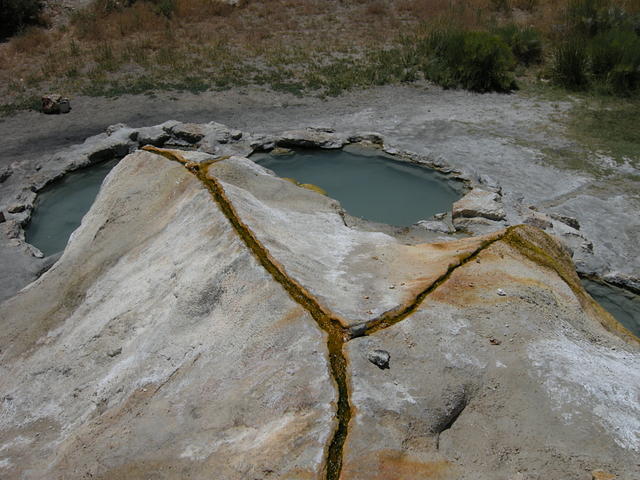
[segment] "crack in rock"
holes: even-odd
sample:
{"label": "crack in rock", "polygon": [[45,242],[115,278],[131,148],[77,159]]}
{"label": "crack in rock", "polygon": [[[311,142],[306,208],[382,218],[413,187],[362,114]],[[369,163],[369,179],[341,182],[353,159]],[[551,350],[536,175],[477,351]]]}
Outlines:
{"label": "crack in rock", "polygon": [[[348,362],[344,352],[344,345],[355,337],[368,336],[397,324],[415,312],[427,297],[449,279],[454,271],[477,258],[480,253],[495,243],[503,239],[513,243],[529,258],[539,255],[533,255],[525,239],[514,240],[518,226],[512,226],[482,242],[480,246],[460,259],[412,300],[389,311],[372,320],[350,327],[324,306],[304,287],[288,275],[283,266],[274,259],[269,251],[241,219],[219,180],[209,170],[209,166],[230,157],[218,157],[201,163],[189,161],[177,151],[145,146],[143,150],[160,155],[170,160],[179,162],[200,180],[207,189],[240,238],[277,283],[285,289],[292,299],[310,314],[320,329],[327,333],[327,345],[331,377],[336,385],[338,392],[336,415],[337,424],[327,450],[324,464],[326,480],[339,480],[341,472],[343,459],[343,449],[348,433],[349,422],[353,414],[350,398]],[[447,412],[436,431],[438,448],[440,434],[450,428],[462,414],[469,400],[465,393]],[[376,351],[375,359],[368,359],[380,368],[389,368],[389,354]],[[560,267],[545,260],[542,264],[556,271],[564,281],[576,290],[571,279]]]}

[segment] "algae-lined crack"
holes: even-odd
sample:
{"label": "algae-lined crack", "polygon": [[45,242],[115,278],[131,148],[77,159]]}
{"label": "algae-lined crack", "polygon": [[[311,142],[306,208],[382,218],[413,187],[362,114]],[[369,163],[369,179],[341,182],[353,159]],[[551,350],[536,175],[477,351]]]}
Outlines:
{"label": "algae-lined crack", "polygon": [[342,452],[351,416],[347,378],[346,359],[343,352],[343,346],[346,340],[345,329],[341,322],[322,307],[316,299],[303,287],[289,277],[247,226],[241,220],[219,181],[213,176],[208,174],[209,165],[222,159],[214,160],[206,165],[190,162],[177,152],[169,150],[147,146],[142,148],[182,164],[205,185],[238,235],[264,268],[271,274],[275,281],[282,285],[292,298],[308,312],[328,337],[327,344],[329,355],[330,372],[338,390],[337,410],[336,415],[338,424],[327,450],[326,480],[339,480],[342,464]]}
{"label": "algae-lined crack", "polygon": [[509,228],[505,232],[492,238],[486,240],[476,249],[459,260],[456,264],[449,266],[446,272],[435,280],[430,285],[417,295],[413,301],[403,306],[402,305],[375,318],[365,323],[354,326],[349,329],[349,340],[363,336],[367,336],[390,327],[400,322],[416,311],[416,309],[420,306],[427,296],[448,280],[455,270],[476,258],[479,254],[494,243],[502,239],[509,232]]}
{"label": "algae-lined crack", "polygon": [[478,254],[508,234],[515,227],[511,227],[503,233],[485,241],[475,250],[460,260],[409,303],[364,324],[365,328],[356,334],[327,309],[323,307],[313,295],[286,273],[284,268],[273,258],[268,250],[241,219],[218,179],[208,173],[210,166],[229,157],[216,158],[209,162],[199,163],[189,161],[176,151],[146,146],[142,149],[151,152],[182,164],[201,181],[208,190],[238,235],[259,262],[288,293],[293,300],[304,308],[328,337],[327,344],[331,376],[336,384],[338,391],[336,418],[338,423],[327,449],[325,466],[326,480],[338,480],[341,472],[343,456],[343,448],[347,437],[349,424],[352,414],[347,377],[347,362],[343,349],[345,343],[358,336],[366,336],[396,324],[410,315],[419,307],[426,297],[446,281],[456,269],[476,258]]}

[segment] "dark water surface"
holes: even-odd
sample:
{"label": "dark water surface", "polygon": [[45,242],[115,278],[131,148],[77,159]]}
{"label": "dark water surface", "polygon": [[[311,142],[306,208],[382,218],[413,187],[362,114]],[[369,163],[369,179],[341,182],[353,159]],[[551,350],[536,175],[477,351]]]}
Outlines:
{"label": "dark water surface", "polygon": [[339,201],[349,214],[369,220],[399,226],[408,226],[419,220],[427,219],[440,212],[450,211],[453,203],[462,196],[462,186],[437,171],[395,160],[390,156],[376,150],[359,147],[347,147],[341,150],[297,150],[291,155],[255,154],[251,156],[252,160],[273,171],[281,177],[293,178],[300,183],[310,183],[325,189],[329,196]]}
{"label": "dark water surface", "polygon": [[597,282],[591,280],[583,279],[582,282],[584,287],[593,298],[597,301],[622,324],[629,330],[640,338],[640,296],[614,286]]}
{"label": "dark water surface", "polygon": [[46,187],[38,195],[37,202],[30,221],[25,230],[26,241],[41,250],[47,256],[63,251],[71,234],[80,224],[83,217],[90,208],[97,195],[103,180],[112,168],[117,164],[118,160],[113,160],[102,163],[70,173]]}

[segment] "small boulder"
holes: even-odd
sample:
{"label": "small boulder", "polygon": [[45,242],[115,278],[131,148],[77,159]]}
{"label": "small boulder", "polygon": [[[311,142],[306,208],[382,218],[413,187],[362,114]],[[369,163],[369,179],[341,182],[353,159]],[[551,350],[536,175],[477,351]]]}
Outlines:
{"label": "small boulder", "polygon": [[23,204],[15,204],[13,205],[12,205],[6,210],[10,213],[14,214],[23,212],[26,208],[27,207]]}
{"label": "small boulder", "polygon": [[13,173],[13,171],[11,167],[7,166],[8,167],[0,168],[0,183],[2,183],[10,177]]}
{"label": "small boulder", "polygon": [[336,134],[322,130],[316,129],[307,129],[305,130],[298,130],[285,132],[277,141],[277,145],[281,147],[323,148],[324,149],[338,149],[343,147],[346,143],[344,138]]}
{"label": "small boulder", "polygon": [[553,219],[563,223],[571,227],[576,230],[580,230],[580,225],[578,220],[572,217],[555,213],[551,213],[550,216]]}
{"label": "small boulder", "polygon": [[547,215],[540,213],[536,212],[532,212],[532,214],[528,216],[524,219],[523,223],[539,228],[543,230],[551,229],[553,227],[553,223]]}
{"label": "small boulder", "polygon": [[4,223],[6,220],[4,213],[5,212],[0,211],[0,223]]}
{"label": "small boulder", "polygon": [[416,223],[416,225],[429,231],[440,233],[450,234],[451,233],[455,233],[455,229],[444,221],[435,221],[421,220]]}
{"label": "small boulder", "polygon": [[377,349],[369,352],[367,357],[369,361],[381,369],[389,369],[390,355],[388,351],[382,350]]}
{"label": "small boulder", "polygon": [[505,219],[506,215],[502,202],[501,196],[498,193],[474,188],[461,199],[453,204],[453,218],[467,218],[480,217],[497,221]]}
{"label": "small boulder", "polygon": [[184,123],[174,126],[171,130],[174,136],[175,136],[190,143],[197,143],[204,137],[206,133],[202,125],[189,123]]}
{"label": "small boulder", "polygon": [[383,138],[381,134],[374,132],[365,132],[352,135],[348,138],[348,143],[355,143],[364,142],[373,144],[378,145],[383,145]]}
{"label": "small boulder", "polygon": [[71,110],[70,103],[69,99],[58,94],[49,94],[42,97],[42,109],[43,113],[48,114],[63,114],[67,113]]}
{"label": "small boulder", "polygon": [[121,354],[122,353],[122,349],[123,348],[119,347],[118,348],[111,350],[108,352],[107,353],[108,356],[112,358],[117,356]]}

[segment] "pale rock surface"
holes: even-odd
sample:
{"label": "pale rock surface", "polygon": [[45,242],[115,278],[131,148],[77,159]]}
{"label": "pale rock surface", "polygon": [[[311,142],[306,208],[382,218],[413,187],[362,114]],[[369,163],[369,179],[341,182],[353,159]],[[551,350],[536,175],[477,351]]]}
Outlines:
{"label": "pale rock surface", "polygon": [[[351,366],[352,403],[356,409],[345,448],[344,478],[409,480],[416,478],[492,479],[499,478],[540,478],[585,479],[584,472],[601,466],[623,478],[635,478],[640,471],[631,459],[640,452],[640,372],[640,357],[637,347],[631,347],[603,331],[601,313],[587,298],[574,292],[557,274],[535,263],[507,242],[499,241],[482,251],[476,259],[455,270],[450,278],[424,300],[415,313],[398,324],[369,336],[352,340],[346,347]],[[393,359],[389,370],[379,370],[367,360],[370,351],[387,350]]]}
{"label": "pale rock surface", "polygon": [[[346,382],[351,415],[344,446],[336,455],[344,461],[340,479],[414,480],[420,478],[460,479],[541,479],[585,480],[598,468],[622,478],[639,478],[637,456],[640,451],[640,349],[636,340],[585,293],[564,249],[546,233],[526,225],[484,236],[431,244],[406,245],[389,233],[345,226],[338,202],[276,177],[250,160],[236,156],[217,160],[201,152],[181,152],[211,188],[224,188],[225,215],[199,180],[181,166],[148,152],[131,154],[108,176],[98,198],[59,261],[46,274],[0,307],[0,474],[10,479],[70,478],[135,479],[159,478],[290,479],[325,478],[323,469],[334,428],[347,417],[336,414],[338,380]],[[327,336],[310,305],[315,301],[335,320],[329,338],[343,349],[327,351]],[[264,265],[279,271],[298,292],[291,297]],[[339,356],[346,361],[343,377],[328,367]],[[267,254],[259,254],[239,232],[250,233]]]}
{"label": "pale rock surface", "polygon": [[[476,238],[464,239],[449,247],[447,243],[424,244],[416,246],[402,245],[386,233],[363,231],[347,227],[342,220],[339,204],[334,200],[273,176],[269,171],[249,160],[237,156],[211,165],[209,172],[222,181],[226,192],[242,219],[257,236],[292,278],[302,284],[324,305],[350,326],[357,325],[408,303],[445,273],[450,266],[477,249],[483,240]],[[245,174],[251,169],[252,175]],[[190,158],[191,152],[184,154]]]}
{"label": "pale rock surface", "polygon": [[327,371],[326,340],[311,317],[270,277],[242,243],[199,182],[183,168],[152,154],[137,153],[122,161],[107,178],[98,199],[55,267],[0,308],[1,329],[0,350],[0,477],[4,479],[81,478],[212,478],[261,478],[268,470],[277,478],[319,478],[325,446],[333,428],[335,390]]}

